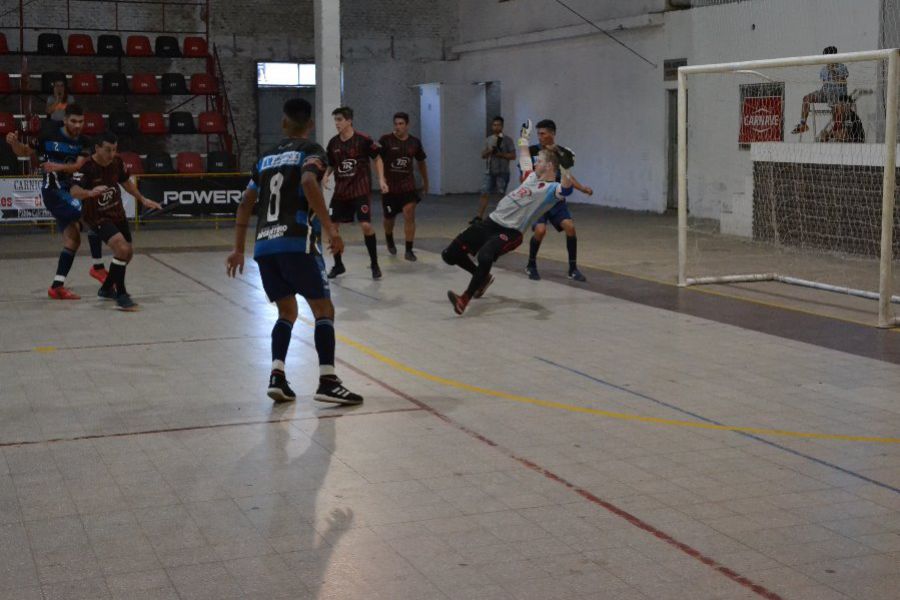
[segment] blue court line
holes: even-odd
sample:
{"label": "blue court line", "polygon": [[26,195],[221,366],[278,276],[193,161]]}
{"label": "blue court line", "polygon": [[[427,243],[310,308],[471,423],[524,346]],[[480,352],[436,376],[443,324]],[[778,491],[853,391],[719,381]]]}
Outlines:
{"label": "blue court line", "polygon": [[[652,402],[704,422],[720,426],[725,424],[669,403],[618,385],[609,382],[572,368],[535,355],[535,359],[558,368],[580,376],[612,389],[626,393]],[[750,433],[735,431],[734,433],[779,449],[796,456],[803,458],[880,487],[900,494],[900,489],[883,482],[870,478],[864,475],[829,462],[806,454]]]}

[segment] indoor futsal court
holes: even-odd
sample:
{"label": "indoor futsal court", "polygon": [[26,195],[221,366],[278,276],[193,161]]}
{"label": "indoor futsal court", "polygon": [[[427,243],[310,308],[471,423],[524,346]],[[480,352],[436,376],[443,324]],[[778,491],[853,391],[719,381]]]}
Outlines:
{"label": "indoor futsal court", "polygon": [[321,0],[248,4],[224,0],[8,0],[0,5],[0,595],[1,600],[732,600],[895,600],[900,594],[900,151],[900,3],[896,0]]}

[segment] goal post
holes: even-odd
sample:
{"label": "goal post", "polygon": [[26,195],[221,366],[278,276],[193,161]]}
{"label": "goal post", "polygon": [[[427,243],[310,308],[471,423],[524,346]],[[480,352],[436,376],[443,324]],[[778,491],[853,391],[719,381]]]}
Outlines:
{"label": "goal post", "polygon": [[[895,229],[900,222],[896,215],[898,118],[900,87],[900,49],[880,50],[687,66],[678,69],[677,154],[678,245],[677,281],[679,286],[775,281],[877,300],[877,326],[885,328],[900,325],[893,309],[900,299],[894,292]],[[840,63],[848,66],[852,81],[855,67],[876,91],[865,88],[865,93],[875,96],[865,115],[870,120],[865,143],[844,143],[849,138],[830,135],[813,130],[805,141],[787,141],[782,111],[779,134],[760,142],[735,139],[732,147],[723,148],[722,126],[734,122],[756,123],[736,98],[748,76],[766,80],[756,86],[781,86],[780,110],[798,109],[802,89],[809,92],[822,83],[809,71]],[[702,180],[705,215],[714,221],[732,208],[730,194],[745,207],[744,239],[756,261],[744,261],[757,269],[745,271],[740,264],[729,264],[728,246],[702,238],[710,233],[693,230],[688,220],[689,201],[694,199],[695,179]],[[818,277],[831,264],[850,273],[855,269],[871,269],[873,277],[857,287],[853,278]],[[696,270],[704,249],[718,243],[718,263]],[[849,94],[818,112],[844,115],[834,104],[852,102]],[[817,269],[807,269],[813,275],[791,272],[793,266],[817,261]],[[708,87],[689,99],[688,90],[706,80]],[[718,113],[731,112],[737,105],[737,113],[718,118],[712,102],[719,102]],[[785,86],[794,101],[783,107]],[[742,178],[749,193],[736,192]],[[720,154],[733,157],[732,163],[718,161]],[[865,217],[859,215],[863,204],[869,211]],[[716,236],[725,230],[720,219]],[[713,168],[703,164],[704,160],[717,164]],[[805,109],[810,96],[802,96]],[[718,75],[717,84],[708,83]],[[874,276],[877,259],[877,285]]]}

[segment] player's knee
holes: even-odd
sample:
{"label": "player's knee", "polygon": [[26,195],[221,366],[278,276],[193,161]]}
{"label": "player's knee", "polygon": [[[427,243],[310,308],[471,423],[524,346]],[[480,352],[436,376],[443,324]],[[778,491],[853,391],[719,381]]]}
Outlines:
{"label": "player's knee", "polygon": [[361,221],[361,228],[364,235],[367,236],[371,235],[375,232],[374,231],[370,223],[368,222],[363,221],[362,223]]}
{"label": "player's knee", "polygon": [[459,250],[455,241],[443,250],[441,254],[442,258],[446,264],[453,266],[457,264],[461,250]]}
{"label": "player's knee", "polygon": [[567,220],[562,223],[563,230],[568,237],[572,237],[576,235],[575,227],[573,222],[571,220]]}
{"label": "player's knee", "polygon": [[482,248],[477,254],[476,258],[479,266],[485,265],[489,266],[493,263],[495,259],[495,255],[493,249],[486,248]]}
{"label": "player's knee", "polygon": [[[310,308],[315,319],[329,319],[333,320],[335,316],[334,306],[330,299],[327,298],[310,302]],[[298,317],[295,312],[294,318]]]}
{"label": "player's knee", "polygon": [[133,246],[127,243],[123,249],[123,260],[127,262],[131,261],[133,257]]}

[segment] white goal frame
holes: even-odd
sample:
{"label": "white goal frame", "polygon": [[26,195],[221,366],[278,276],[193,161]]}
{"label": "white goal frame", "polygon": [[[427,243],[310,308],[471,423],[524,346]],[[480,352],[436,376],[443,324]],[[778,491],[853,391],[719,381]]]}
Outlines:
{"label": "white goal frame", "polygon": [[[678,72],[677,122],[678,234],[678,285],[682,287],[705,284],[763,281],[775,281],[878,300],[878,327],[885,328],[900,326],[900,318],[895,317],[891,304],[900,302],[900,296],[892,296],[892,266],[893,220],[895,206],[898,115],[898,95],[900,91],[900,49],[882,50],[749,61],[679,67]],[[843,63],[886,60],[888,64],[886,85],[885,156],[882,197],[882,222],[880,251],[879,292],[836,286],[775,273],[744,274],[691,278],[687,278],[687,208],[687,98],[688,76],[702,74],[731,73],[764,68],[808,66],[839,62]]]}

